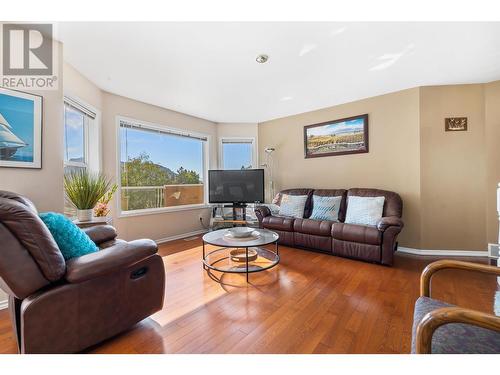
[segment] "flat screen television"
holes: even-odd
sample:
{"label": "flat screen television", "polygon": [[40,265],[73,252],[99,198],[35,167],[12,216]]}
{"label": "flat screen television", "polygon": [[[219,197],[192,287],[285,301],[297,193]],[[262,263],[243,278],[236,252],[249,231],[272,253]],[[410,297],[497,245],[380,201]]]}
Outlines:
{"label": "flat screen television", "polygon": [[231,203],[235,205],[240,205],[248,203],[264,202],[264,169],[243,169],[241,170],[208,170],[209,194],[209,203]]}

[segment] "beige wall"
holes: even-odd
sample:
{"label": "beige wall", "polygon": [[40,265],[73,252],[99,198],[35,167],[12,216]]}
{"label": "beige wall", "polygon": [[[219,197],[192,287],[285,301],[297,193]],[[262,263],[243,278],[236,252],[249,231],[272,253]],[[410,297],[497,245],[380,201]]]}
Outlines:
{"label": "beige wall", "polygon": [[42,169],[11,168],[0,168],[0,189],[13,191],[25,195],[32,200],[40,211],[61,211],[63,206],[63,94],[62,54],[62,45],[58,45],[58,80],[59,86],[58,90],[37,91],[21,90],[43,96],[42,150]]}
{"label": "beige wall", "polygon": [[[419,118],[419,88],[398,92],[267,122],[259,124],[260,159],[265,160],[264,148],[270,146],[275,147],[274,160],[274,171],[276,190],[295,187],[334,188],[369,187],[393,190],[401,194],[404,201],[404,219],[407,226],[401,236],[401,245],[412,247],[420,247],[420,181]],[[369,153],[307,159],[304,158],[303,133],[303,126],[366,113],[369,113]]]}
{"label": "beige wall", "polygon": [[75,97],[99,110],[102,110],[102,104],[103,92],[94,84],[79,72],[72,66],[65,61],[63,66],[64,82],[64,95],[72,97]]}
{"label": "beige wall", "polygon": [[[133,100],[127,98],[104,92],[103,96],[102,119],[103,169],[106,174],[117,179],[117,129],[116,120],[117,116],[122,116],[162,125],[206,134],[209,136],[210,158],[209,162],[210,168],[216,168],[217,162],[216,127],[215,123]],[[203,229],[199,221],[200,214],[204,219],[204,224],[209,222],[209,209],[195,209],[182,211],[125,217],[118,217],[115,210],[113,214],[113,222],[116,227],[121,238],[127,239],[148,238],[158,240]]]}
{"label": "beige wall", "polygon": [[[112,94],[104,92],[68,64],[64,65],[65,80],[65,94],[78,98],[95,107],[101,111],[101,137],[103,161],[103,172],[117,181],[117,139],[116,116],[123,116],[170,127],[185,129],[208,134],[210,138],[210,167],[215,168],[217,163],[216,127],[214,123]],[[117,229],[120,237],[129,240],[140,238],[151,238],[155,240],[160,240],[171,236],[175,236],[203,229],[199,222],[199,215],[203,215],[204,223],[208,223],[209,217],[209,209],[203,209],[191,210],[126,217],[118,217],[116,207],[116,196],[112,211],[113,223]]]}
{"label": "beige wall", "polygon": [[[421,228],[421,246],[425,249],[448,249],[483,250],[487,249],[486,232],[486,173],[485,150],[484,107],[483,84],[428,87],[422,87],[420,91],[421,151],[421,213],[422,217]],[[444,121],[445,117],[468,117],[468,131],[444,132]]]}
{"label": "beige wall", "polygon": [[[42,169],[6,168],[0,168],[0,190],[14,191],[30,198],[41,212],[46,211],[63,211],[63,188],[62,184],[63,174],[63,126],[62,107],[63,103],[62,44],[57,45],[58,57],[57,69],[58,85],[58,90],[37,91],[21,90],[43,96],[42,151]],[[8,296],[0,289],[0,306]]]}
{"label": "beige wall", "polygon": [[500,180],[500,148],[499,144],[500,140],[500,81],[484,84],[485,112],[485,134],[487,175],[486,202],[486,217],[487,239],[489,243],[498,243],[498,215],[496,209],[496,188]]}
{"label": "beige wall", "polygon": [[[496,186],[500,179],[500,149],[497,144],[500,137],[500,81],[484,84],[423,87],[389,94],[259,124],[260,154],[263,158],[263,147],[276,146],[274,170],[277,189],[296,187],[352,187],[359,186],[383,188],[400,193],[403,199],[405,228],[400,237],[401,246],[438,250],[487,250],[487,242],[496,243],[498,234],[498,220],[496,210]],[[370,153],[363,154],[307,159],[303,158],[303,126],[362,113],[369,113],[369,133]],[[444,132],[444,117],[463,117],[468,117],[469,130],[465,132]]]}

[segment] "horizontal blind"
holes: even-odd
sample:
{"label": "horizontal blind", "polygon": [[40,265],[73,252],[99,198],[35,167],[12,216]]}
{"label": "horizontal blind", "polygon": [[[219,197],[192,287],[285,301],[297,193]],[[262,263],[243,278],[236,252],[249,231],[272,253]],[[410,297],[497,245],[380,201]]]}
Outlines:
{"label": "horizontal blind", "polygon": [[84,106],[79,103],[73,99],[68,97],[64,97],[64,100],[65,104],[83,113],[87,116],[92,119],[95,119],[97,115],[95,112]]}
{"label": "horizontal blind", "polygon": [[222,143],[225,144],[252,144],[253,142],[252,140],[248,139],[222,139]]}
{"label": "horizontal blind", "polygon": [[195,135],[174,130],[166,129],[161,129],[155,128],[145,125],[138,123],[125,120],[120,120],[120,127],[132,129],[138,129],[136,130],[146,131],[158,134],[163,134],[175,136],[188,138],[195,139],[202,141],[206,141],[209,139],[203,136]]}

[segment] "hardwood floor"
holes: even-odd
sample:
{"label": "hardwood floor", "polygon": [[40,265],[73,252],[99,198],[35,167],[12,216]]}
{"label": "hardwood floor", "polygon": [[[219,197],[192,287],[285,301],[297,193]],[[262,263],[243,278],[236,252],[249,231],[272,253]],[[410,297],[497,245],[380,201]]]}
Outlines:
{"label": "hardwood floor", "polygon": [[[410,348],[413,305],[419,293],[419,275],[424,266],[435,259],[397,254],[395,264],[392,268],[280,246],[282,260],[278,266],[268,271],[250,275],[250,284],[246,284],[244,275],[222,275],[224,286],[212,280],[201,267],[201,238],[189,240],[180,240],[160,246],[160,253],[164,258],[166,270],[166,296],[163,310],[144,320],[126,332],[86,351],[92,353],[408,353]],[[433,281],[433,296],[466,307],[492,312],[496,285],[496,278],[462,271],[447,271],[437,275]],[[0,312],[0,353],[16,353],[16,347],[6,309]]]}

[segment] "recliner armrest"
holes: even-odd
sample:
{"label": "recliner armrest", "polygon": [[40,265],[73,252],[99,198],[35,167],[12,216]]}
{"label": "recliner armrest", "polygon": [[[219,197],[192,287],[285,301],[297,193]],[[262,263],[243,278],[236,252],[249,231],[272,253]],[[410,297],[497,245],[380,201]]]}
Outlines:
{"label": "recliner armrest", "polygon": [[382,217],[378,222],[376,226],[379,231],[385,231],[388,227],[392,226],[396,226],[400,228],[401,230],[404,226],[404,224],[400,217],[394,216],[388,216],[386,217]]}
{"label": "recliner armrest", "polygon": [[262,221],[263,218],[271,215],[271,210],[266,206],[259,206],[255,208],[254,211],[259,221]]}
{"label": "recliner armrest", "polygon": [[137,240],[129,242],[123,242],[102,250],[76,258],[70,259],[66,264],[66,280],[71,283],[79,283],[117,271],[122,268],[132,265],[157,253],[157,246],[155,242],[151,240]]}
{"label": "recliner armrest", "polygon": [[114,227],[109,225],[98,225],[100,226],[95,226],[82,229],[91,239],[96,245],[100,245],[100,244],[114,239],[118,236]]}

